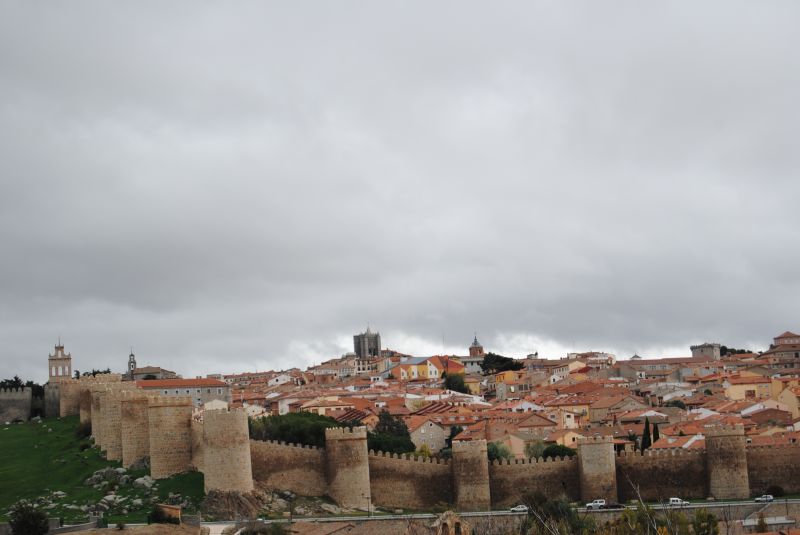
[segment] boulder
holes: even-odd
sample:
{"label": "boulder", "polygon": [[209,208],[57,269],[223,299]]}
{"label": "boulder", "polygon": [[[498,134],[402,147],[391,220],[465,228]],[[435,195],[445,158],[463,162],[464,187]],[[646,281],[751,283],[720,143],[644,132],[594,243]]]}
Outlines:
{"label": "boulder", "polygon": [[341,509],[337,506],[332,504],[324,503],[320,505],[320,508],[324,511],[331,514],[339,514],[341,513]]}

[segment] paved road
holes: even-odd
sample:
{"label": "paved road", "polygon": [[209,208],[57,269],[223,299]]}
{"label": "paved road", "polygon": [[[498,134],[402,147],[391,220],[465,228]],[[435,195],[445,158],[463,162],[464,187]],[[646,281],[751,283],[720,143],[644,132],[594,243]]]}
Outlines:
{"label": "paved road", "polygon": [[[435,519],[440,515],[429,513],[418,513],[416,514],[382,514],[370,516],[336,516],[314,517],[295,517],[293,521],[313,522],[374,521],[420,519]],[[697,502],[682,506],[673,506],[657,504],[649,504],[654,510],[683,509],[716,508],[729,506],[736,507],[758,505],[767,505],[763,503],[752,501],[706,502]],[[492,511],[466,512],[458,514],[465,517],[483,517],[512,516],[525,515],[526,513],[511,512],[507,510],[496,510]],[[223,529],[233,525],[230,521],[224,522],[204,522],[203,525],[211,527],[211,535],[221,535]],[[588,513],[611,513],[625,509],[635,509],[636,505],[626,505],[625,507],[616,509],[588,510],[584,507],[577,508],[577,512]],[[800,503],[800,499],[777,499],[771,504],[782,504],[787,502],[794,504]],[[287,523],[288,519],[265,519],[264,523]]]}

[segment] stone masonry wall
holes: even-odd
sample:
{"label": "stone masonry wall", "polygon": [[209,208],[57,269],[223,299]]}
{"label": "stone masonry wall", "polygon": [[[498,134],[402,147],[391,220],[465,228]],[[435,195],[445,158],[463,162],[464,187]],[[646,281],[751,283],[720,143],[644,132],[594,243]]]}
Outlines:
{"label": "stone masonry wall", "polygon": [[745,499],[749,497],[749,482],[744,431],[742,426],[730,427],[706,428],[705,433],[706,453],[709,487],[709,494],[717,499]]}
{"label": "stone masonry wall", "polygon": [[110,460],[122,461],[122,434],[121,405],[122,393],[114,390],[109,390],[105,398],[106,406],[103,412],[105,419],[105,443],[106,457]]}
{"label": "stone masonry wall", "polygon": [[550,498],[562,497],[572,501],[580,500],[579,483],[579,463],[575,457],[563,459],[544,459],[518,460],[507,462],[494,461],[489,467],[490,494],[493,507],[507,507],[523,503],[524,495],[539,492]]}
{"label": "stone masonry wall", "polygon": [[162,397],[150,400],[148,412],[150,448],[151,478],[160,479],[189,470],[191,466],[191,431],[192,403],[191,398],[170,398]]}
{"label": "stone masonry wall", "polygon": [[454,503],[458,511],[476,511],[489,509],[491,505],[488,458],[487,453],[487,444],[485,440],[477,440],[466,442],[453,442],[453,457],[451,461],[452,470],[451,470]]}
{"label": "stone masonry wall", "polygon": [[787,494],[800,494],[800,443],[783,446],[750,446],[746,448],[746,458],[749,477],[750,494],[755,496],[767,493],[767,489],[773,485],[781,486]]}
{"label": "stone masonry wall", "polygon": [[91,390],[87,387],[82,386],[79,390],[79,418],[80,424],[91,424],[91,411],[92,399]]}
{"label": "stone masonry wall", "polygon": [[59,407],[59,416],[62,417],[77,415],[79,414],[80,385],[78,380],[72,379],[67,379],[59,383],[60,388]]}
{"label": "stone masonry wall", "polygon": [[616,501],[618,497],[615,457],[612,437],[596,436],[578,440],[578,460],[580,464],[579,472],[580,476],[580,493],[582,501],[589,501],[600,498],[605,499],[610,502]]}
{"label": "stone masonry wall", "polygon": [[58,383],[48,383],[44,385],[44,416],[48,418],[58,417],[60,413],[60,403],[59,399],[60,395],[60,389]]}
{"label": "stone masonry wall", "polygon": [[128,467],[139,460],[150,456],[150,450],[148,408],[149,402],[145,394],[131,393],[121,399],[120,409],[121,421],[122,465]]}
{"label": "stone masonry wall", "polygon": [[364,507],[370,495],[370,482],[366,427],[356,427],[352,429],[340,428],[329,428],[325,430],[326,478],[328,486],[328,495],[341,506],[350,508],[359,507]]}
{"label": "stone masonry wall", "polygon": [[26,421],[30,418],[32,405],[32,390],[29,388],[22,388],[18,389],[4,389],[0,390],[0,423],[11,422],[15,420],[19,420]]}
{"label": "stone masonry wall", "polygon": [[[93,433],[95,433],[95,442],[99,447],[101,451],[106,451],[108,420],[108,414],[107,416],[108,406],[107,400],[109,393],[103,386],[102,388],[93,394],[93,423],[96,419],[99,424],[96,431],[96,434],[93,427]],[[94,418],[95,406],[95,401],[97,401],[97,406],[98,418]]]}
{"label": "stone masonry wall", "polygon": [[242,492],[243,493],[253,491],[253,484],[247,415],[245,411],[241,410],[212,410],[203,412],[203,440],[206,458],[204,476],[204,483],[205,493],[213,490]]}
{"label": "stone masonry wall", "polygon": [[369,451],[369,472],[372,503],[379,506],[413,509],[426,509],[438,503],[452,504],[453,498],[450,464],[446,460],[424,459],[406,455],[401,455]]}
{"label": "stone masonry wall", "polygon": [[203,439],[204,425],[203,421],[197,417],[193,416],[191,423],[191,465],[197,470],[204,473],[205,448]]}
{"label": "stone masonry wall", "polygon": [[647,450],[643,456],[640,452],[623,453],[616,458],[617,481],[619,492],[619,501],[624,502],[638,498],[636,487],[644,500],[667,500],[671,497],[678,496],[684,499],[705,499],[708,495],[705,451],[675,449],[669,450]]}
{"label": "stone masonry wall", "polygon": [[291,444],[274,441],[261,441],[251,440],[250,444],[252,471],[254,479],[269,488],[289,490],[298,494],[308,496],[319,496],[325,494],[327,485],[325,474],[325,450],[321,448]]}

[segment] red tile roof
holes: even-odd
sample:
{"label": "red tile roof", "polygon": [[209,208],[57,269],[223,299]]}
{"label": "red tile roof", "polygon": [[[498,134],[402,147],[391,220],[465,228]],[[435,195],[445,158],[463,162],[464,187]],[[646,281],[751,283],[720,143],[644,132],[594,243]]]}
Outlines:
{"label": "red tile roof", "polygon": [[158,388],[215,387],[228,387],[227,383],[215,379],[202,378],[198,379],[180,379],[148,380],[142,380],[136,381],[137,387],[149,389]]}

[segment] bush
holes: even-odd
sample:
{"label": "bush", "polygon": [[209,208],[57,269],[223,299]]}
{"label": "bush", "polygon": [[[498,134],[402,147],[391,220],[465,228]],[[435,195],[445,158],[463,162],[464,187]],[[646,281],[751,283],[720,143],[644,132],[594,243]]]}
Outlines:
{"label": "bush", "polygon": [[780,486],[776,485],[770,485],[766,490],[766,494],[770,494],[774,497],[782,497],[786,494],[785,493],[784,489]]}
{"label": "bush", "polygon": [[154,505],[151,510],[147,517],[148,524],[180,524],[179,520],[167,515],[158,505]]}
{"label": "bush", "polygon": [[90,448],[92,446],[89,444],[84,442],[80,444],[79,449],[80,451],[84,451]]}
{"label": "bush", "polygon": [[500,460],[509,460],[513,459],[513,455],[509,449],[505,444],[498,442],[491,442],[487,444],[487,454],[489,461]]}
{"label": "bush", "polygon": [[250,419],[249,423],[250,438],[256,440],[275,440],[314,446],[325,447],[325,429],[343,426],[332,418],[308,412],[300,412]]}
{"label": "bush", "polygon": [[126,526],[124,522],[120,522],[116,524],[116,529],[119,530],[124,530]]}
{"label": "bush", "polygon": [[542,457],[546,459],[546,458],[551,457],[553,458],[558,457],[572,457],[577,454],[575,450],[566,446],[561,445],[557,444],[551,444],[544,449],[542,453]]}
{"label": "bush", "polygon": [[49,532],[48,520],[45,513],[36,509],[33,504],[25,500],[21,500],[13,505],[9,511],[9,524],[14,535],[44,535]]}
{"label": "bush", "polygon": [[75,432],[75,436],[80,439],[88,438],[91,434],[91,424],[87,422],[79,424],[76,428]]}

